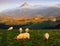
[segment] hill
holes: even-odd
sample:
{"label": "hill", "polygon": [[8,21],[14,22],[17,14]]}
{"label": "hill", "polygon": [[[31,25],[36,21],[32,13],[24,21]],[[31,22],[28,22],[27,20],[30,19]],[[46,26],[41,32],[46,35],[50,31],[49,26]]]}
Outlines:
{"label": "hill", "polygon": [[36,29],[34,30],[39,29],[60,29],[60,21],[53,22],[51,21],[43,21],[43,22],[31,23],[22,24],[18,25],[10,25],[0,24],[0,29],[7,29],[12,26],[13,27],[15,28],[13,29],[19,29],[20,27],[24,28],[24,29],[28,27],[28,28],[32,29]]}
{"label": "hill", "polygon": [[60,22],[56,22],[46,21],[45,22],[35,23],[29,26],[27,26],[31,29],[60,29],[60,25],[59,27],[60,23]]}

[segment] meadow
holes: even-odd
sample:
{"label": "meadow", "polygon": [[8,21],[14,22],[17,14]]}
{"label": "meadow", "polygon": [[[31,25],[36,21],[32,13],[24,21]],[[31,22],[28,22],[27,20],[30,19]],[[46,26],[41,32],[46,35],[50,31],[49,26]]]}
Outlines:
{"label": "meadow", "polygon": [[[9,31],[6,29],[0,29],[0,46],[60,46],[60,30],[54,29],[55,30],[52,29],[48,30],[50,29],[46,30],[31,30],[29,31],[30,35],[31,36],[29,40],[26,39],[22,40],[18,40],[18,42],[15,38],[15,35],[16,37],[19,33],[20,32],[16,29],[12,30],[13,31]],[[50,35],[50,36],[48,41],[44,41],[44,35],[47,31]],[[24,31],[23,30],[23,32],[24,32]]]}

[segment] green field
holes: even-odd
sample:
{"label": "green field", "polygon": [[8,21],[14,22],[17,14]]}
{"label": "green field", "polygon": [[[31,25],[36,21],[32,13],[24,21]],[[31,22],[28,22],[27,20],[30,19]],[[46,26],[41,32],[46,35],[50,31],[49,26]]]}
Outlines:
{"label": "green field", "polygon": [[[30,40],[24,39],[26,40],[17,40],[19,41],[15,40],[15,35],[16,37],[19,33],[19,31],[17,30],[8,31],[3,29],[0,29],[0,46],[60,46],[60,30],[30,30],[30,32],[29,32],[31,36]],[[44,34],[45,33],[48,32],[50,35],[50,37],[48,41],[44,41],[44,36],[43,38]]]}

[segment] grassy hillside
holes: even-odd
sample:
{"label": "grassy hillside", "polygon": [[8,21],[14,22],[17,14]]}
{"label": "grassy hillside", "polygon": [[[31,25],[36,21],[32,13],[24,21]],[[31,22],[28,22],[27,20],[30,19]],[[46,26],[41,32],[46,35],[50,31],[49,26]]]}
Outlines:
{"label": "grassy hillside", "polygon": [[[14,39],[16,35],[17,36],[19,34],[18,30],[9,31],[1,29],[0,30],[0,46],[60,46],[60,30],[30,30],[30,32],[29,32],[31,36],[30,40],[24,39],[26,40],[20,40],[18,41]],[[48,32],[50,35],[50,37],[48,41],[44,41],[44,36],[43,38],[44,34],[45,33]]]}
{"label": "grassy hillside", "polygon": [[34,23],[28,27],[31,29],[60,29],[60,25],[59,27],[60,23],[59,21],[55,22],[50,21],[46,21],[44,22]]}

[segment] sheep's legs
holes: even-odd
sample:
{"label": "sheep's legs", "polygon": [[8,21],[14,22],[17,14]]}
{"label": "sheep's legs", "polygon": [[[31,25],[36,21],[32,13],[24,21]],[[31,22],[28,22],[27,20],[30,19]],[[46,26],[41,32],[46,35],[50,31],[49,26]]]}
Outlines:
{"label": "sheep's legs", "polygon": [[44,41],[47,41],[49,39],[44,39]]}

